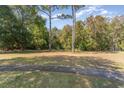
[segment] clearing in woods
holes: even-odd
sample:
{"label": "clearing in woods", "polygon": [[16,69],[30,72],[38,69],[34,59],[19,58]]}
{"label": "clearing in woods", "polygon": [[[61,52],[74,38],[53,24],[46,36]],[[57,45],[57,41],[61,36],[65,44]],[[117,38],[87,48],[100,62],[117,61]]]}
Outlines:
{"label": "clearing in woods", "polygon": [[[47,66],[56,66],[75,67],[79,67],[84,69],[87,68],[91,68],[99,70],[97,71],[102,70],[112,72],[118,72],[116,73],[120,75],[124,75],[124,52],[116,52],[112,53],[108,52],[78,52],[74,53],[68,52],[51,52],[33,51],[31,52],[27,52],[7,53],[1,53],[0,56],[0,69],[6,69],[6,66],[23,66],[28,65]],[[110,79],[98,76],[73,74],[73,73],[54,72],[44,71],[24,71],[26,72],[20,71],[8,71],[8,70],[4,72],[1,71],[0,74],[0,87],[124,87],[124,83],[121,82],[121,81],[109,78]],[[111,76],[115,78],[119,78],[121,77]],[[91,73],[89,72],[87,71],[87,73]],[[102,73],[99,74],[102,75]],[[48,83],[43,83],[46,82]]]}

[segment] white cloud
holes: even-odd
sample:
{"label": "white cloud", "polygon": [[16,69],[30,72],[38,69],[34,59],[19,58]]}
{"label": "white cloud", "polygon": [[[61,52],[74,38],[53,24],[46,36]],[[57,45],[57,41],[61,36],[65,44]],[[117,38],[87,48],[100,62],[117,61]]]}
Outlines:
{"label": "white cloud", "polygon": [[84,9],[83,9],[76,13],[76,16],[79,17],[83,15],[84,14],[88,15],[89,14],[94,13],[92,12],[97,11],[97,7],[95,6],[88,6]]}
{"label": "white cloud", "polygon": [[[108,17],[112,17],[114,14],[114,13],[105,9],[101,6],[96,5],[98,6],[92,5],[88,5],[90,6],[85,6],[84,8],[79,10],[76,14],[77,18],[80,18],[82,16],[88,16],[92,15],[95,16],[100,15]],[[61,12],[59,13],[54,14],[53,13],[52,18],[54,18],[56,19],[53,19],[53,21],[55,21],[62,20],[60,19],[59,19],[55,18],[55,16],[56,17],[62,14]],[[47,19],[48,19],[48,16],[45,14],[41,14],[41,16],[42,16]]]}
{"label": "white cloud", "polygon": [[100,15],[109,15],[110,17],[111,14],[112,13],[102,8],[102,6],[88,6],[84,9],[83,9],[76,13],[77,17],[78,18],[84,15],[86,16],[91,15],[95,15],[93,16]]}
{"label": "white cloud", "polygon": [[104,11],[101,11],[100,15],[104,15],[108,14],[108,11],[106,10],[102,10]]}

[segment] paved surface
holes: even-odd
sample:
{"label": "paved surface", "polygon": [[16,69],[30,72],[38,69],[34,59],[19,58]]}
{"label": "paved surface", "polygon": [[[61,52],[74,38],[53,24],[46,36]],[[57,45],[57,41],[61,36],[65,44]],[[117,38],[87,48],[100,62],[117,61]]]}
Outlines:
{"label": "paved surface", "polygon": [[44,71],[57,72],[72,73],[74,73],[82,75],[97,76],[110,79],[118,80],[124,82],[124,72],[114,71],[108,71],[99,69],[89,68],[79,68],[73,67],[67,66],[69,67],[65,66],[50,66],[34,65],[8,65],[4,66],[0,66],[0,70],[1,72],[8,71]]}

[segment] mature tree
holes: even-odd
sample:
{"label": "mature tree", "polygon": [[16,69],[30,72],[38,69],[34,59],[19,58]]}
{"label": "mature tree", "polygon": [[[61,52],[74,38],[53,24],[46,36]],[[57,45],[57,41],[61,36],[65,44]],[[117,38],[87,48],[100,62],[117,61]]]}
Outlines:
{"label": "mature tree", "polygon": [[[107,17],[101,16],[91,16],[89,17],[85,20],[76,21],[76,12],[85,6],[73,6],[75,5],[69,6],[51,6],[47,5],[49,6],[0,6],[0,49],[12,50],[15,49],[23,49],[21,50],[28,49],[48,49],[48,46],[51,51],[51,47],[54,49],[72,49],[73,52],[75,48],[76,49],[89,51],[93,50],[103,51],[114,50],[112,51],[124,50],[124,16],[118,16],[111,18],[113,19],[108,19]],[[65,25],[62,30],[60,30],[55,27],[52,30],[51,25],[51,21],[53,18],[52,14],[54,10],[59,9],[61,8],[59,7],[70,7],[71,10],[72,8],[72,14],[62,14],[55,17],[54,18],[64,19],[68,19],[69,18],[73,19],[73,24],[72,26],[68,25]],[[46,22],[46,18],[45,20],[41,15],[41,11],[47,14],[49,18],[50,22],[49,20],[50,31],[48,33],[46,26],[45,27]]]}
{"label": "mature tree", "polygon": [[[26,6],[10,6],[14,13],[17,19],[17,29],[15,30],[16,36],[15,38],[17,39],[17,48],[19,48],[23,50],[24,49],[29,45],[30,45],[29,42],[30,44],[29,40],[30,42],[29,38],[30,40],[30,35],[28,34],[31,34],[27,31],[27,27],[26,27],[29,22],[30,19],[29,19],[31,16],[31,12],[30,14],[31,10],[30,8],[32,7]],[[17,32],[19,33],[16,33]]]}
{"label": "mature tree", "polygon": [[51,28],[52,30],[51,26],[51,22],[53,18],[52,17],[52,12],[54,12],[57,8],[58,10],[58,6],[54,5],[45,5],[43,6],[39,6],[40,11],[46,14],[49,18],[49,50],[51,50],[52,43],[51,36],[52,36],[51,33]]}
{"label": "mature tree", "polygon": [[71,49],[71,45],[72,41],[71,43],[72,39],[71,37],[72,27],[69,25],[65,25],[62,30],[59,37],[60,42],[63,48],[69,50],[67,49]]}
{"label": "mature tree", "polygon": [[76,28],[75,30],[76,18],[76,12],[85,6],[83,5],[73,5],[69,6],[62,6],[62,8],[66,8],[71,7],[72,13],[71,15],[62,14],[62,16],[63,16],[67,19],[68,18],[72,18],[73,22],[72,31],[72,52],[76,51],[75,50],[75,34]]}
{"label": "mature tree", "polygon": [[11,9],[9,8],[11,7],[5,6],[0,6],[0,47],[4,49],[12,49],[15,47],[13,46],[15,42],[12,32],[13,34],[14,27],[16,24],[15,23],[17,22],[16,18],[13,13]]}
{"label": "mature tree", "polygon": [[62,46],[59,39],[61,30],[57,29],[59,28],[54,27],[54,29],[53,27],[51,32],[52,34],[51,33],[52,37],[51,35],[52,42],[52,48],[55,49],[61,49],[62,47]]}
{"label": "mature tree", "polygon": [[92,37],[93,33],[92,31],[88,29],[85,25],[85,22],[83,21],[77,21],[76,24],[76,35],[75,48],[76,48],[80,50],[94,50],[95,43],[93,42],[95,42]]}
{"label": "mature tree", "polygon": [[31,47],[32,49],[34,47],[36,49],[43,49],[47,47],[48,41],[48,34],[46,30],[46,25],[45,27],[46,20],[41,17],[43,16],[38,15],[39,9],[38,11],[37,6],[27,6],[27,8],[25,10],[26,13],[25,14],[26,18],[25,16],[25,21],[24,22],[28,32],[30,32],[32,41],[30,42],[31,44],[32,45],[28,44],[33,47]]}
{"label": "mature tree", "polygon": [[[34,6],[0,6],[1,7],[0,10],[0,30],[1,28],[0,33],[1,33],[0,36],[1,39],[0,40],[1,44],[0,42],[1,47],[9,49],[25,49],[30,48],[32,49],[33,47],[36,48],[46,45],[47,39],[48,36],[42,35],[45,34],[47,35],[46,31],[45,22],[45,21],[42,17],[37,15],[37,12]],[[40,39],[42,40],[39,40]]]}
{"label": "mature tree", "polygon": [[42,18],[38,16],[34,19],[34,23],[33,23],[29,25],[29,29],[31,33],[32,39],[32,43],[31,41],[32,46],[36,49],[44,49],[49,47],[47,47],[48,43],[48,34],[46,30],[47,30],[45,26],[45,20]]}
{"label": "mature tree", "polygon": [[117,16],[113,18],[111,22],[111,31],[110,36],[111,34],[111,39],[112,43],[111,41],[111,47],[113,51],[116,51],[121,49],[122,51],[124,49],[123,45],[124,47],[124,16]]}
{"label": "mature tree", "polygon": [[104,17],[100,16],[94,16],[96,17],[90,16],[92,17],[87,18],[87,24],[89,28],[89,30],[90,30],[94,33],[93,37],[96,43],[96,48],[99,50],[109,50],[109,45],[110,43],[108,34],[110,33],[109,30],[109,24],[108,20]]}

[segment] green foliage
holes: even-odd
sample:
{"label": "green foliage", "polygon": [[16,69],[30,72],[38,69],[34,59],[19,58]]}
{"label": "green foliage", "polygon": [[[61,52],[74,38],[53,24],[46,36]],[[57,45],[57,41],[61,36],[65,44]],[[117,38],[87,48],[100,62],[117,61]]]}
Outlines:
{"label": "green foliage", "polygon": [[[72,30],[74,26],[66,25],[64,26],[62,30],[55,28],[57,27],[52,28],[51,23],[50,21],[49,26],[49,32],[47,28],[46,27],[46,19],[43,19],[41,15],[39,15],[39,11],[41,14],[42,12],[48,14],[49,20],[52,20],[52,12],[58,9],[72,7],[70,6],[52,6],[48,5],[46,6],[0,6],[0,49],[6,50],[23,49],[21,50],[28,49],[47,49],[52,47],[54,49],[63,49],[70,50],[72,47],[72,38],[74,39],[72,36]],[[110,20],[109,21],[107,17],[99,16],[91,16],[84,20],[85,21],[80,20],[75,23],[75,39],[73,41],[74,45],[77,50],[90,51],[94,50],[97,51],[107,51],[114,50],[112,51],[124,50],[124,16],[118,16],[114,17]],[[56,16],[61,19],[71,18],[73,16],[71,15],[65,15],[63,14],[59,16]],[[75,12],[84,7],[85,6],[74,6],[76,10]]]}
{"label": "green foliage", "polygon": [[94,45],[94,41],[92,37],[92,32],[86,28],[84,22],[82,21],[77,21],[76,26],[76,48],[80,50],[93,50]]}
{"label": "green foliage", "polygon": [[60,30],[55,27],[54,27],[51,32],[51,36],[52,42],[51,40],[52,44],[52,48],[55,49],[62,49],[62,46],[59,40],[60,32]]}
{"label": "green foliage", "polygon": [[[91,51],[93,50],[97,51],[120,50],[124,50],[124,22],[119,20],[124,20],[122,16],[120,17],[116,17],[111,20],[113,21],[109,21],[106,17],[98,16],[92,17],[94,16],[91,16],[86,19],[88,20],[82,21],[81,20],[76,22],[76,35],[75,48],[79,50],[87,51]],[[71,49],[71,37],[72,27],[67,25],[66,25],[61,32],[61,35],[59,39],[60,39],[60,43],[61,43],[64,49]]]}
{"label": "green foliage", "polygon": [[38,16],[36,11],[35,6],[0,6],[0,47],[3,49],[9,50],[18,49],[29,49],[46,48],[47,46],[47,45],[48,39],[47,41],[48,36],[46,30],[45,24],[45,20]]}
{"label": "green foliage", "polygon": [[44,24],[45,24],[45,20],[40,17],[36,16],[35,20],[34,18],[34,23],[30,24],[30,26],[29,27],[32,39],[31,43],[34,48],[37,49],[42,49],[47,48],[48,40],[48,31],[47,33],[46,28]]}
{"label": "green foliage", "polygon": [[118,43],[124,41],[122,40],[123,38],[122,34],[123,30],[123,28],[124,27],[120,26],[124,24],[119,22],[121,21],[115,21],[114,22],[115,18],[112,19],[112,21],[110,21],[106,18],[101,16],[98,16],[94,17],[92,16],[87,18],[87,23],[86,21],[88,29],[92,31],[93,32],[92,37],[96,44],[94,45],[96,45],[95,50],[105,51],[108,50],[123,50],[120,48],[119,47]]}
{"label": "green foliage", "polygon": [[71,37],[72,27],[69,25],[65,25],[63,28],[63,29],[60,34],[59,38],[60,42],[61,43],[63,48],[66,49],[71,49],[71,44],[72,38]]}

